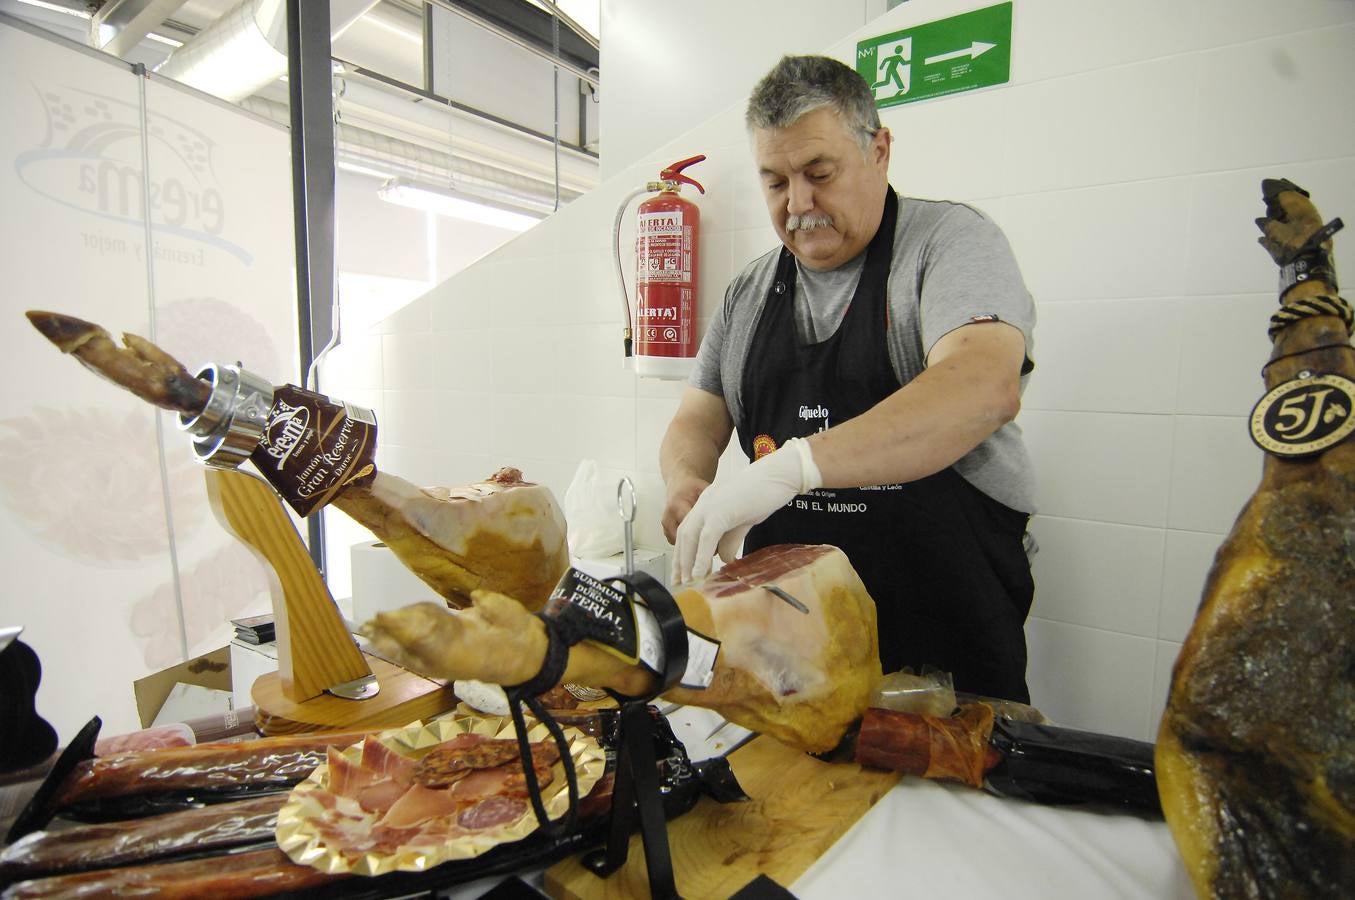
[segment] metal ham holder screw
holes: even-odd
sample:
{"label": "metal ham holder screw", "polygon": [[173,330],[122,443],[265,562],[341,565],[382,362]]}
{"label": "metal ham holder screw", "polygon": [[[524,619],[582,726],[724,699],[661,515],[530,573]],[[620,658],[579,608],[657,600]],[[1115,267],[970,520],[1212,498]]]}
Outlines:
{"label": "metal ham holder screw", "polygon": [[676,889],[655,755],[655,722],[648,702],[678,683],[686,669],[688,650],[685,623],[672,595],[648,574],[634,571],[633,524],[636,508],[634,486],[627,477],[618,484],[617,501],[624,528],[625,574],[618,579],[632,595],[639,594],[657,619],[665,653],[661,685],[647,697],[625,697],[612,693],[620,703],[617,748],[617,765],[607,846],[583,854],[581,864],[599,877],[608,877],[627,861],[630,836],[638,825],[641,834],[651,898],[678,898]]}
{"label": "metal ham holder screw", "polygon": [[202,463],[214,468],[234,469],[249,459],[263,435],[274,396],[273,384],[237,366],[208,364],[199,370],[194,377],[212,384],[212,390],[205,408],[195,416],[179,414],[179,429],[192,435],[194,452]]}

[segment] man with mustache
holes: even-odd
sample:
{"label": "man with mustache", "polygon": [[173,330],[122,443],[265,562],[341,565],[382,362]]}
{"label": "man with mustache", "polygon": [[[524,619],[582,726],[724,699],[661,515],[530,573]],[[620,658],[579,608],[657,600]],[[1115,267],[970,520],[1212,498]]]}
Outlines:
{"label": "man with mustache", "polygon": [[[876,602],[883,671],[932,666],[951,672],[958,690],[1026,702],[1024,625],[1034,587],[1023,541],[1033,502],[1032,470],[1015,418],[1031,361],[1034,308],[1006,239],[996,225],[966,205],[897,196],[887,181],[892,135],[881,125],[870,87],[853,69],[827,57],[785,57],[753,88],[745,116],[769,214],[782,246],[752,262],[731,282],[703,340],[692,376],[660,447],[660,462],[668,497],[662,526],[675,547],[675,582],[709,573],[713,559],[780,543],[828,543],[844,549]],[[735,429],[751,465],[714,482],[719,458]]]}

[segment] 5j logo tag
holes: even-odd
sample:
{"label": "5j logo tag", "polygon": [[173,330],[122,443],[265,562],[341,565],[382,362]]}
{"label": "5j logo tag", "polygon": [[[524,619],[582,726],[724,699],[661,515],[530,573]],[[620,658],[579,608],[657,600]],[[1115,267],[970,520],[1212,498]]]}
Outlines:
{"label": "5j logo tag", "polygon": [[1355,431],[1355,381],[1335,374],[1301,375],[1297,378],[1280,384],[1261,398],[1253,409],[1250,420],[1251,437],[1266,452],[1285,457],[1302,457],[1317,454],[1336,444]]}

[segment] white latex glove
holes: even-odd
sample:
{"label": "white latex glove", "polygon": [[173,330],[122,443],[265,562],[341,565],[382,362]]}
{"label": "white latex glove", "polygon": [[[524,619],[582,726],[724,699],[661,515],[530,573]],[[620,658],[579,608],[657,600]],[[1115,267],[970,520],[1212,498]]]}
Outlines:
{"label": "white latex glove", "polygon": [[723,483],[716,482],[704,490],[677,530],[674,557],[673,583],[677,584],[705,576],[711,571],[712,557],[717,551],[724,562],[732,561],[748,531],[798,495],[822,486],[822,477],[806,440],[794,437],[776,451],[758,460]]}

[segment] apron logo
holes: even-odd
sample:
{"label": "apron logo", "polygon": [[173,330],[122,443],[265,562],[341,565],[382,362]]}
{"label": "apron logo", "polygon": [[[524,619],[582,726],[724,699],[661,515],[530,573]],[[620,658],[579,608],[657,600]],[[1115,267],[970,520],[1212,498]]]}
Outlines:
{"label": "apron logo", "polygon": [[753,439],[754,461],[768,455],[776,450],[777,446],[775,441],[770,435],[764,434],[760,434]]}
{"label": "apron logo", "polygon": [[829,418],[829,410],[825,407],[821,405],[812,406],[804,405],[800,405],[798,413],[798,417],[804,421],[820,421],[818,431],[825,431],[830,427]]}

